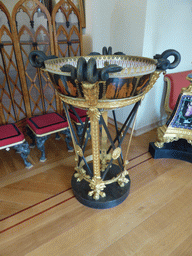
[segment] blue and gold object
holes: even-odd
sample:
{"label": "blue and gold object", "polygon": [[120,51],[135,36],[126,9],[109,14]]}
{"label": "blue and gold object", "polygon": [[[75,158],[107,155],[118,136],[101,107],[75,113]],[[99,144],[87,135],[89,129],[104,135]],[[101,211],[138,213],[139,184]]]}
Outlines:
{"label": "blue and gold object", "polygon": [[190,162],[192,162],[192,79],[192,74],[189,74],[186,79],[190,81],[191,83],[186,89],[186,87],[182,88],[182,89],[172,113],[165,125],[157,129],[158,135],[158,141],[154,143],[150,143],[149,150],[154,158],[171,158],[178,159]]}

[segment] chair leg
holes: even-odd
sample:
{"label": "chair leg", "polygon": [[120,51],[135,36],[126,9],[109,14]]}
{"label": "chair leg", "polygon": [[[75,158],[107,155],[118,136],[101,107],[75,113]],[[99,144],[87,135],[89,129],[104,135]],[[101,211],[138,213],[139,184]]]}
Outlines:
{"label": "chair leg", "polygon": [[16,145],[12,147],[12,148],[16,150],[16,152],[20,154],[24,162],[26,167],[29,168],[31,168],[33,166],[29,161],[28,163],[27,158],[30,152],[29,145],[26,141],[21,144]]}
{"label": "chair leg", "polygon": [[27,134],[30,138],[31,138],[32,142],[29,147],[32,148],[34,148],[36,144],[35,140],[35,136],[33,132],[27,127],[26,126]]}
{"label": "chair leg", "polygon": [[72,141],[71,133],[70,132],[69,128],[66,129],[62,131],[61,132],[61,133],[66,135],[65,141],[67,145],[68,151],[69,152],[73,152],[73,150],[74,150],[72,146],[70,146],[70,144]]}
{"label": "chair leg", "polygon": [[47,140],[49,136],[45,136],[41,137],[36,137],[36,141],[37,147],[41,152],[40,162],[44,162],[46,161],[45,152],[45,148],[44,144],[46,140]]}
{"label": "chair leg", "polygon": [[[79,140],[80,142],[82,137],[84,126],[83,125],[79,125],[75,124],[76,129],[78,138],[79,138]],[[87,128],[85,136],[88,137],[89,140],[91,138],[90,129],[90,125],[88,125],[88,128]]]}
{"label": "chair leg", "polygon": [[76,129],[78,138],[79,138],[79,141],[81,141],[81,139],[83,131],[84,126],[83,125],[79,125],[75,124]]}
{"label": "chair leg", "polygon": [[61,138],[58,132],[55,134],[55,138],[56,140],[60,140]]}

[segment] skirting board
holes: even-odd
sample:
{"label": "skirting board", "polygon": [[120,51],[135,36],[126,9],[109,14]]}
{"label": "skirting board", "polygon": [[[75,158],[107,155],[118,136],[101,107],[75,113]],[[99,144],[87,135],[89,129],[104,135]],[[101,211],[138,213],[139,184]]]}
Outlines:
{"label": "skirting board", "polygon": [[[154,123],[140,128],[136,130],[136,129],[134,130],[133,135],[134,136],[138,136],[150,131],[165,124],[167,120],[167,118],[163,118],[165,119],[159,120],[159,121]],[[108,122],[113,125],[114,125],[114,122],[112,118],[108,117]],[[118,122],[117,123],[118,128],[121,128],[122,127],[122,123]],[[131,130],[133,129],[129,128],[128,131],[128,133],[131,133]]]}

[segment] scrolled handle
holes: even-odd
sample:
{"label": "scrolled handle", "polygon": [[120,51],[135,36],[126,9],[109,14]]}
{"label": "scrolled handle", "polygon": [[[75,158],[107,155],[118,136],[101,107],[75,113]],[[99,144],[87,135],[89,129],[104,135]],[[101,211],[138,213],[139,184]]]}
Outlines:
{"label": "scrolled handle", "polygon": [[92,52],[87,55],[89,56],[98,55],[102,55],[98,52]]}
{"label": "scrolled handle", "polygon": [[107,47],[105,45],[102,49],[102,55],[108,55]]}
{"label": "scrolled handle", "polygon": [[87,81],[93,84],[94,83],[96,83],[99,79],[99,73],[97,69],[96,60],[94,58],[90,58],[87,65]]}
{"label": "scrolled handle", "polygon": [[111,73],[120,72],[123,68],[115,64],[111,65],[109,65],[105,67],[101,70],[100,77],[101,75],[101,80],[106,81],[109,77],[109,73]]}
{"label": "scrolled handle", "polygon": [[[156,58],[158,62],[157,63],[157,69],[161,70],[172,69],[176,68],[179,64],[181,60],[181,56],[179,52],[175,50],[171,49],[165,51],[161,54],[156,54],[154,57],[155,60]],[[174,61],[172,63],[167,59],[171,56],[175,57],[174,58]]]}
{"label": "scrolled handle", "polygon": [[71,74],[71,78],[75,80],[77,77],[77,71],[75,67],[71,65],[67,64],[65,65],[59,69],[63,72],[70,72]]}
{"label": "scrolled handle", "polygon": [[47,58],[46,54],[45,53],[41,51],[36,50],[31,52],[30,52],[29,56],[29,60],[32,66],[38,68],[44,67],[44,62]]}
{"label": "scrolled handle", "polygon": [[126,55],[122,52],[115,52],[114,55]]}
{"label": "scrolled handle", "polygon": [[74,66],[67,64],[60,68],[61,71],[65,72],[69,72],[71,73],[71,77],[74,81],[76,78],[78,82],[84,82],[86,81],[92,84],[95,83],[100,80],[105,81],[109,78],[109,73],[111,73],[120,72],[123,68],[115,64],[109,65],[101,69],[97,69],[97,63],[95,58],[90,58],[87,63],[86,58],[80,57],[78,60],[76,69]]}
{"label": "scrolled handle", "polygon": [[[105,45],[102,49],[102,55],[125,55],[123,52],[116,52],[113,54],[112,51],[112,47],[110,46],[109,45],[108,50],[106,46]],[[99,52],[90,52],[92,53],[88,54],[89,56],[92,55],[92,56],[95,55],[101,55]]]}
{"label": "scrolled handle", "polygon": [[33,67],[38,68],[44,68],[45,66],[44,62],[45,60],[58,58],[58,57],[54,55],[48,56],[42,51],[37,50],[33,50],[35,51],[30,52],[29,57],[28,57],[30,62]]}
{"label": "scrolled handle", "polygon": [[80,82],[85,81],[87,78],[87,64],[86,60],[82,57],[81,56],[78,60],[77,65],[77,80]]}

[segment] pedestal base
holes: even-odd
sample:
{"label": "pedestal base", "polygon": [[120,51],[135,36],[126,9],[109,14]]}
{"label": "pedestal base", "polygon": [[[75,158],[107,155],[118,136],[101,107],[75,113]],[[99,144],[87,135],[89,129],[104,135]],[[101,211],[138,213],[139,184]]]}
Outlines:
{"label": "pedestal base", "polygon": [[149,151],[154,159],[163,158],[169,158],[181,160],[185,161],[190,162],[192,163],[192,145],[187,142],[186,140],[182,139],[180,139],[180,140],[168,143],[165,143],[163,148],[159,148],[155,146],[153,142],[149,143]]}
{"label": "pedestal base", "polygon": [[[129,193],[130,189],[130,179],[128,175],[125,177],[129,179],[129,181],[124,187],[120,187],[117,182],[107,185],[104,191],[106,193],[106,197],[102,198],[101,196],[99,200],[96,200],[92,198],[92,197],[88,195],[88,193],[91,189],[88,182],[84,180],[80,181],[82,182],[77,182],[77,179],[73,176],[71,181],[72,187],[74,194],[78,201],[84,205],[92,208],[101,209],[105,209],[114,207],[122,203],[127,197]],[[119,167],[113,164],[109,172],[106,176],[106,180],[112,179],[112,178],[117,176],[120,171]],[[89,164],[90,168],[93,169],[92,164]],[[86,169],[85,166],[84,169]]]}

